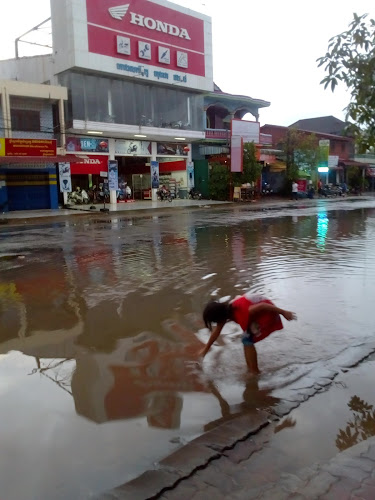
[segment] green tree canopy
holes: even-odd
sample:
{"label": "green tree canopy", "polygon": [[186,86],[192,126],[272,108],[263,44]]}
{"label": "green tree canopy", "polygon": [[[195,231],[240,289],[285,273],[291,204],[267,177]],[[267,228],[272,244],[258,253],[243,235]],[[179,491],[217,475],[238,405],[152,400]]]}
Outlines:
{"label": "green tree canopy", "polygon": [[316,135],[295,129],[289,128],[287,131],[285,139],[279,144],[285,155],[287,171],[286,171],[288,180],[292,180],[297,179],[300,170],[305,171],[309,174],[315,171],[319,160],[319,153],[318,140]]}
{"label": "green tree canopy", "polygon": [[327,53],[317,60],[319,67],[325,65],[324,69],[328,73],[321,82],[327,89],[328,85],[333,92],[340,82],[345,84],[350,93],[350,101],[346,109],[346,118],[350,124],[348,130],[355,138],[361,152],[364,152],[375,145],[375,19],[367,19],[367,14],[359,16],[354,13],[354,19],[349,25],[348,30],[330,39]]}
{"label": "green tree canopy", "polygon": [[249,143],[245,143],[243,147],[243,172],[233,174],[233,183],[235,186],[239,186],[243,184],[248,183],[256,182],[261,174],[262,169],[262,165],[257,161],[256,154],[256,148],[253,142]]}

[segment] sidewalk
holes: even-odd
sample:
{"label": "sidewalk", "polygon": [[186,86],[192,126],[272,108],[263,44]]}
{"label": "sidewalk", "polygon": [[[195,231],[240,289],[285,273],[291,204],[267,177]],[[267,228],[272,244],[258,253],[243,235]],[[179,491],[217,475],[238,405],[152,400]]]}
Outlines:
{"label": "sidewalk", "polygon": [[[280,403],[266,412],[253,412],[225,423],[191,442],[160,462],[158,468],[147,471],[139,477],[98,497],[98,500],[141,500],[152,499],[173,500],[233,500],[324,500],[373,500],[375,495],[375,419],[373,381],[375,373],[375,343],[372,344],[372,355],[357,360],[359,364],[350,369],[343,366],[340,373],[325,371],[313,386],[299,387],[301,380],[294,390],[294,395],[281,399]],[[338,452],[338,442],[342,448],[347,450]]]}
{"label": "sidewalk", "polygon": [[0,226],[6,224],[28,224],[46,222],[51,222],[56,219],[61,220],[75,216],[83,216],[90,217],[99,215],[104,216],[109,214],[128,215],[136,215],[142,216],[153,214],[184,210],[208,208],[227,208],[231,209],[240,207],[247,210],[287,208],[306,207],[315,206],[320,203],[338,203],[348,201],[364,201],[375,200],[375,196],[370,195],[329,198],[302,199],[297,201],[293,201],[287,198],[261,198],[253,202],[234,202],[207,200],[182,200],[178,199],[171,202],[165,201],[137,201],[129,203],[110,204],[106,204],[105,211],[102,211],[103,205],[96,204],[94,209],[90,209],[90,205],[73,206],[69,209],[63,208],[52,210],[13,211],[0,214]]}

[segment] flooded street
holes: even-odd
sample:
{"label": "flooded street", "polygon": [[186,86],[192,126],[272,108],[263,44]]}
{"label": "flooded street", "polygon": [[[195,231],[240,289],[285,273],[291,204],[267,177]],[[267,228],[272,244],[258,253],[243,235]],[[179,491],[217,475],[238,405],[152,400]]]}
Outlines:
{"label": "flooded street", "polygon": [[[87,498],[132,479],[189,440],[237,415],[276,404],[285,388],[297,381],[309,383],[327,370],[336,370],[369,354],[374,337],[372,312],[375,287],[375,201],[321,202],[313,207],[254,211],[244,207],[210,209],[206,208],[147,217],[71,218],[65,222],[31,227],[1,227],[0,232],[0,391],[1,420],[0,435],[0,497],[11,500]],[[214,298],[233,297],[246,291],[265,295],[281,307],[295,311],[299,318],[257,345],[261,375],[258,384],[247,377],[239,327],[228,324],[200,367],[193,354],[208,340],[209,332],[203,328],[201,313],[205,303]]]}

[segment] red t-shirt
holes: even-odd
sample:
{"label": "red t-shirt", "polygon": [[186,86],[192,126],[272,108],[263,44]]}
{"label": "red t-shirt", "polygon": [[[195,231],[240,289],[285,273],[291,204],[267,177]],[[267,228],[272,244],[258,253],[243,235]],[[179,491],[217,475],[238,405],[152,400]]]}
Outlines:
{"label": "red t-shirt", "polygon": [[[275,331],[283,329],[283,325],[279,314],[267,312],[265,312],[256,316],[251,322],[251,332],[253,335],[253,342],[255,343],[267,337]],[[255,297],[251,301],[250,297],[242,296],[235,299],[232,303],[232,318],[236,323],[240,325],[244,332],[249,330],[249,306],[260,303],[267,303],[273,305],[273,302],[267,299]]]}

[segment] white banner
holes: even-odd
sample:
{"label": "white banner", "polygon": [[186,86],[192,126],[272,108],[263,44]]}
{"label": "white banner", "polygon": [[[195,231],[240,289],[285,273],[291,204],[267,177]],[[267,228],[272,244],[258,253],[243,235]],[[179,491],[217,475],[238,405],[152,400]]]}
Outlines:
{"label": "white banner", "polygon": [[120,140],[115,140],[115,155],[129,155],[134,156],[132,155],[143,156],[151,156],[151,142],[147,141],[142,141]]}
{"label": "white banner", "polygon": [[60,192],[64,193],[65,192],[67,193],[72,192],[71,174],[70,167],[70,163],[59,163],[59,172],[60,188]]}
{"label": "white banner", "polygon": [[194,164],[193,162],[189,162],[188,164],[187,162],[187,183],[188,189],[191,189],[195,187],[194,172]]}

